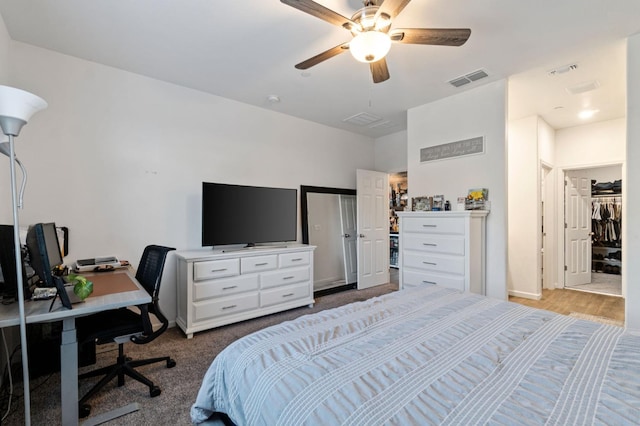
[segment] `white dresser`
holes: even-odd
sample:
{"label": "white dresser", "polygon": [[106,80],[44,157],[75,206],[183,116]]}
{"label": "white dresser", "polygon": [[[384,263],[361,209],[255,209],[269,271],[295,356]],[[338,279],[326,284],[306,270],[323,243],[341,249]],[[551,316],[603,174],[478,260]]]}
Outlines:
{"label": "white dresser", "polygon": [[177,262],[177,324],[190,339],[196,332],[265,315],[306,305],[313,306],[313,252],[315,246],[294,244],[281,248],[256,248],[232,251],[206,249],[176,252]]}
{"label": "white dresser", "polygon": [[399,288],[401,289],[426,283],[435,284],[485,295],[485,249],[486,217],[489,211],[471,210],[469,211],[407,212],[399,212],[400,224],[400,267]]}

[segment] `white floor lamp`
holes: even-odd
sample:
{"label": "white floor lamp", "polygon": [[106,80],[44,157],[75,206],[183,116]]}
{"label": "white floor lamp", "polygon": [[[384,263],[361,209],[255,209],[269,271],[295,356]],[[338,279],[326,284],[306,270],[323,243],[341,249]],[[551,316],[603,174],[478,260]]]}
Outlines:
{"label": "white floor lamp", "polygon": [[[20,329],[22,356],[24,391],[25,425],[30,426],[30,401],[28,360],[26,330],[26,321],[24,307],[23,270],[19,232],[18,207],[19,203],[17,194],[16,181],[14,139],[33,114],[47,107],[47,103],[39,97],[28,92],[16,88],[0,85],[0,126],[4,134],[8,136],[12,195],[13,213],[14,239],[18,297],[20,321]],[[0,152],[5,153],[6,149],[2,149]]]}

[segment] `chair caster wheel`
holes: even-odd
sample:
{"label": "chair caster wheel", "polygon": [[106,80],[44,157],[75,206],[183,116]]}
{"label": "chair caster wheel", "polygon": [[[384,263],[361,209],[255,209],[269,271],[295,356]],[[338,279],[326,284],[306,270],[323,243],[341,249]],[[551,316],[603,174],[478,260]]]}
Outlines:
{"label": "chair caster wheel", "polygon": [[79,418],[85,418],[89,416],[91,410],[91,406],[88,404],[82,404],[79,408]]}
{"label": "chair caster wheel", "polygon": [[168,368],[172,368],[176,366],[176,364],[175,360],[171,359],[170,358],[167,362],[166,367]]}
{"label": "chair caster wheel", "polygon": [[157,386],[153,386],[150,390],[150,397],[156,397],[160,395],[161,393],[161,389]]}

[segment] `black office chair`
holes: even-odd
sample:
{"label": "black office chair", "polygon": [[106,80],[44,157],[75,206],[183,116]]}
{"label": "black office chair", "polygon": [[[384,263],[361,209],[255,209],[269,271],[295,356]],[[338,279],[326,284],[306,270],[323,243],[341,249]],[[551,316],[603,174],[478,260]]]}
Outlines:
{"label": "black office chair", "polygon": [[[91,407],[86,402],[114,378],[118,377],[118,386],[123,386],[126,375],[148,386],[151,398],[160,395],[161,389],[134,368],[158,362],[166,362],[166,367],[171,368],[176,365],[175,361],[169,357],[163,357],[140,360],[133,360],[124,355],[124,344],[127,340],[139,344],[145,344],[151,342],[166,330],[169,322],[160,310],[158,302],[159,290],[165,262],[168,252],[176,249],[155,245],[148,245],[144,250],[136,275],[137,281],[145,288],[152,298],[151,302],[147,305],[138,306],[140,313],[126,308],[102,312],[77,319],[77,326],[78,340],[81,346],[85,344],[93,345],[117,342],[119,352],[116,364],[79,375],[80,379],[105,375],[102,379],[91,388],[79,401],[79,417],[85,417],[89,415]],[[155,315],[161,323],[161,327],[154,331],[149,317],[150,313]]]}

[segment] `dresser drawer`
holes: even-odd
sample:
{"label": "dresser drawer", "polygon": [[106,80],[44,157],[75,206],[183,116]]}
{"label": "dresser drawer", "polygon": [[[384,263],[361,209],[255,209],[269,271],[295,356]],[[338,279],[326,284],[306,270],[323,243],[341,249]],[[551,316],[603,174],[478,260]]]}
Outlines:
{"label": "dresser drawer", "polygon": [[194,281],[198,281],[239,275],[240,271],[240,263],[239,259],[223,259],[221,260],[217,260],[197,262],[193,263],[194,273]]}
{"label": "dresser drawer", "polygon": [[193,290],[193,298],[195,302],[214,297],[219,297],[249,291],[257,291],[259,287],[258,275],[251,274],[231,278],[205,281],[194,283]]}
{"label": "dresser drawer", "polygon": [[403,267],[410,268],[415,268],[428,271],[440,272],[465,276],[465,258],[456,256],[436,255],[425,253],[403,251]]}
{"label": "dresser drawer", "polygon": [[281,288],[263,291],[261,293],[261,305],[262,307],[285,303],[294,300],[310,297],[310,286],[307,284],[298,284],[300,285],[289,286]]}
{"label": "dresser drawer", "polygon": [[426,284],[434,284],[456,289],[464,292],[465,282],[464,277],[441,274],[433,272],[430,273],[414,271],[403,271],[403,286],[408,287],[413,287]]}
{"label": "dresser drawer", "polygon": [[247,294],[239,295],[235,297],[230,297],[217,299],[213,299],[209,301],[197,302],[193,304],[193,320],[196,322],[249,310],[255,309],[259,307],[259,293],[257,292]]}
{"label": "dresser drawer", "polygon": [[286,253],[279,255],[279,267],[284,268],[296,266],[307,265],[310,263],[310,252],[299,252],[297,253]]}
{"label": "dresser drawer", "polygon": [[241,273],[244,274],[269,270],[276,269],[277,265],[277,255],[270,255],[266,256],[261,256],[247,257],[241,258]]}
{"label": "dresser drawer", "polygon": [[261,289],[269,288],[301,282],[305,282],[308,283],[311,278],[310,275],[310,267],[303,267],[301,268],[287,268],[289,269],[265,273],[261,275]]}
{"label": "dresser drawer", "polygon": [[424,217],[419,218],[407,217],[401,217],[401,225],[403,232],[416,232],[438,234],[451,234],[464,235],[465,231],[465,221],[461,218],[448,218],[436,217],[432,218]]}
{"label": "dresser drawer", "polygon": [[464,236],[454,236],[431,234],[413,233],[415,234],[404,234],[403,249],[417,250],[427,252],[460,255],[463,256],[465,253],[465,240]]}

